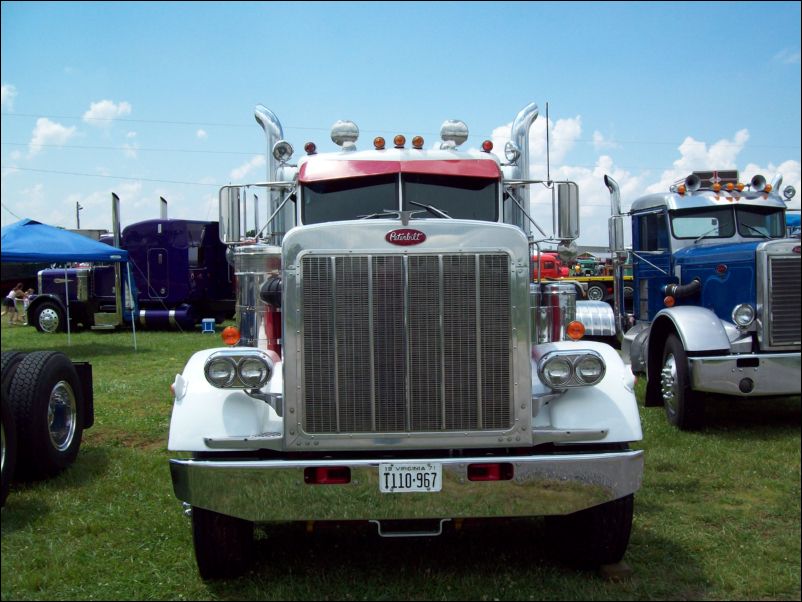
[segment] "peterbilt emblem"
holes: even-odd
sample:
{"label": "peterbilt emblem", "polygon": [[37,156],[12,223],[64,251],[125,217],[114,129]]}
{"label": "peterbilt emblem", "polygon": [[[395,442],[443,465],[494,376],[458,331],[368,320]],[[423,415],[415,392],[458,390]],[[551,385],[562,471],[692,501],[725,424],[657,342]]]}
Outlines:
{"label": "peterbilt emblem", "polygon": [[403,229],[398,229],[388,232],[385,237],[386,241],[392,244],[403,246],[417,245],[425,241],[426,237],[425,233],[414,229],[405,228]]}

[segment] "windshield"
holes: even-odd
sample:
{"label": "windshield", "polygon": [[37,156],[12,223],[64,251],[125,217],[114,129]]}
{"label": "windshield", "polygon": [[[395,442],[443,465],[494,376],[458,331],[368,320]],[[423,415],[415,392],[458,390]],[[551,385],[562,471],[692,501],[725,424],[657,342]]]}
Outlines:
{"label": "windshield", "polygon": [[[452,218],[491,221],[498,221],[498,182],[494,179],[459,176],[447,176],[405,173],[400,175],[403,188],[404,210],[416,212],[412,219],[442,218],[434,211],[423,208],[428,205]],[[306,183],[302,190],[302,223],[308,224],[357,219],[364,217],[384,214],[386,210],[398,210],[398,174],[383,174],[383,175]]]}
{"label": "windshield", "polygon": [[303,187],[302,200],[302,221],[306,224],[358,219],[362,217],[398,208],[397,174],[382,174],[384,175],[315,182],[307,184]]}
{"label": "windshield", "polygon": [[785,229],[784,214],[782,210],[775,207],[760,207],[748,205],[739,205],[736,210],[736,215],[739,234],[744,237],[751,237],[758,238],[769,237],[776,238],[785,236]]}
{"label": "windshield", "polygon": [[[481,178],[445,176],[425,174],[403,174],[403,190],[404,210],[416,210],[421,205],[433,206],[454,219],[466,219],[486,221],[497,221],[498,213],[497,180]],[[417,214],[417,218],[435,218],[431,213]],[[410,200],[420,204],[415,205]]]}
{"label": "windshield", "polygon": [[680,239],[715,238],[725,238],[734,236],[735,230],[733,211],[731,207],[715,207],[678,211],[671,213],[671,226],[674,237]]}

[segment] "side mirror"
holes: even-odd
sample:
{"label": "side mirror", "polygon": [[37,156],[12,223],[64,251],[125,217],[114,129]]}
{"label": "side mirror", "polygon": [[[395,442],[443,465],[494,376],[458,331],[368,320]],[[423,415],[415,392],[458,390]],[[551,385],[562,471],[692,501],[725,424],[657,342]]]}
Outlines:
{"label": "side mirror", "polygon": [[572,182],[557,184],[558,197],[557,202],[557,238],[564,240],[574,240],[578,238],[580,233],[579,222],[579,208],[578,185]]}
{"label": "side mirror", "polygon": [[623,217],[619,215],[613,216],[608,219],[609,237],[609,244],[611,252],[617,255],[625,255],[626,253],[624,238]]}
{"label": "side mirror", "polygon": [[240,188],[235,186],[227,186],[220,189],[219,198],[219,207],[220,211],[219,220],[219,228],[220,240],[225,244],[230,244],[239,242],[242,237],[242,221],[240,211]]}

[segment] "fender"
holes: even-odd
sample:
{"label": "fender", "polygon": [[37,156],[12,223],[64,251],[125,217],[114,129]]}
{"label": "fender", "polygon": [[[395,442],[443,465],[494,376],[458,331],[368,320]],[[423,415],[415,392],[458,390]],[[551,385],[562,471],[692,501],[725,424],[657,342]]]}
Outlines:
{"label": "fender", "polygon": [[60,296],[49,294],[38,294],[30,303],[28,309],[29,315],[42,303],[46,301],[51,301],[57,304],[66,315],[67,313],[67,307]]}
{"label": "fender", "polygon": [[[680,306],[661,310],[656,316],[649,331],[653,334],[663,331],[667,320],[673,324],[673,328],[680,336],[684,348],[688,353],[730,350],[730,340],[720,318],[713,312],[706,308],[694,306]],[[650,346],[655,343],[655,337],[650,336]],[[661,346],[664,337],[657,337]]]}

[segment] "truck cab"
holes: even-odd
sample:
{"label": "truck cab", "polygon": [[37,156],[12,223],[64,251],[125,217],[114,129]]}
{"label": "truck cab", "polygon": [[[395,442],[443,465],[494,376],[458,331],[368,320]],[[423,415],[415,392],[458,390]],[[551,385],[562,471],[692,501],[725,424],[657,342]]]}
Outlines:
{"label": "truck cab", "polygon": [[[528,131],[538,112],[532,103],[515,116],[503,164],[486,141],[480,150],[461,151],[468,127],[455,119],[443,123],[439,148],[425,150],[422,137],[375,138],[367,149],[357,150],[358,128],[351,122],[336,122],[330,137],[342,150],[323,154],[310,142],[296,165],[276,115],[259,105],[254,115],[265,132],[270,156],[265,183],[222,187],[220,194],[220,239],[229,246],[237,282],[237,327],[223,333],[230,345],[194,353],[172,385],[175,395],[168,442],[174,492],[190,511],[197,564],[204,579],[235,574],[248,567],[254,527],[289,521],[369,521],[381,536],[430,536],[467,517],[546,516],[567,556],[589,566],[618,562],[626,551],[632,522],[632,501],[642,479],[643,451],[628,447],[642,438],[631,371],[611,346],[582,339],[573,285],[534,280],[531,260],[543,246],[569,243],[578,236],[578,193],[575,183],[549,181],[567,218],[549,235],[528,216],[528,185],[545,183],[528,176]],[[242,228],[256,209],[268,217],[253,237]]]}
{"label": "truck cab", "polygon": [[631,327],[623,336],[623,348],[631,360],[634,372],[647,374],[647,405],[665,405],[669,421],[682,428],[698,427],[703,417],[704,395],[712,393],[743,397],[799,394],[800,390],[800,251],[799,240],[785,238],[786,200],[793,196],[793,188],[783,198],[778,195],[781,176],[771,185],[761,176],[755,176],[748,184],[740,182],[736,171],[695,172],[664,193],[652,194],[635,200],[631,205],[633,286],[634,299],[632,315],[619,323]]}

